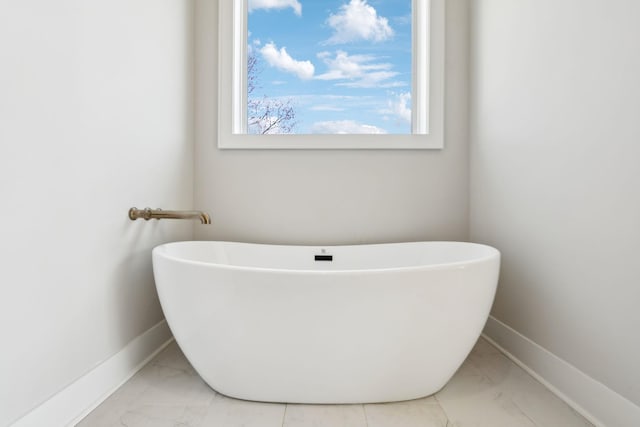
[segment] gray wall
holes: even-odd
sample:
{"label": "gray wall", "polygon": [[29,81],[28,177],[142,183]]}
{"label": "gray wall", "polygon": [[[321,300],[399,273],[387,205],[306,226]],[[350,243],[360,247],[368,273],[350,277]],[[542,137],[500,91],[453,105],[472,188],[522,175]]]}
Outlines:
{"label": "gray wall", "polygon": [[129,221],[126,212],[132,205],[189,208],[193,205],[193,71],[192,2],[185,0],[121,0],[93,2],[82,0],[25,0],[0,3],[0,230],[0,338],[0,425],[5,426],[113,355],[163,318],[152,279],[150,249],[160,242],[192,238],[192,226],[188,223]]}
{"label": "gray wall", "polygon": [[640,165],[640,83],[640,3],[635,1],[529,0],[522,1],[478,0],[472,6],[471,161],[471,198],[470,239],[493,244],[503,252],[504,260],[493,316],[634,403],[640,405],[640,331]]}
{"label": "gray wall", "polygon": [[217,149],[217,15],[218,1],[196,0],[196,141],[195,206],[210,211],[214,222],[214,227],[196,227],[196,236],[201,239],[303,244],[326,244],[407,241],[442,239],[467,240],[468,208],[467,49],[468,15],[466,0],[447,1],[446,126],[445,150],[437,151],[223,151]]}

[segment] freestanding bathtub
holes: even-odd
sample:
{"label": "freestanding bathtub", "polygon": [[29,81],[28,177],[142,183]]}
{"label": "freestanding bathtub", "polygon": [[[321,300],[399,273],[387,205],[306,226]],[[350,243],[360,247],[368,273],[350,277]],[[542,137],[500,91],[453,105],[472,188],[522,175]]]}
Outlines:
{"label": "freestanding bathtub", "polygon": [[455,242],[430,242],[345,246],[284,246],[208,241],[166,243],[153,249],[153,268],[160,301],[168,323],[178,344],[195,369],[212,388],[226,396],[255,401],[302,403],[358,403],[409,400],[433,394],[443,387],[463,362],[481,333],[494,298],[499,271],[500,254],[495,248],[478,244]]}

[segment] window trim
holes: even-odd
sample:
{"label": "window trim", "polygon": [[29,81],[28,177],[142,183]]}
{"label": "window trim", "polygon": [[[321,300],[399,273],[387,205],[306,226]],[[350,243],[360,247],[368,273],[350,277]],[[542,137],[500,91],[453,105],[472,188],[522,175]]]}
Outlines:
{"label": "window trim", "polygon": [[[444,118],[445,0],[413,0],[413,39],[412,134],[351,134],[347,135],[329,134],[274,134],[260,135],[241,133],[246,123],[246,92],[247,0],[219,0],[218,105],[218,148],[223,149],[441,149],[444,145]],[[424,116],[425,120],[418,120],[419,111],[429,111]],[[428,84],[416,77],[423,74],[428,76]],[[424,25],[419,24],[428,20],[430,24],[428,35]]]}

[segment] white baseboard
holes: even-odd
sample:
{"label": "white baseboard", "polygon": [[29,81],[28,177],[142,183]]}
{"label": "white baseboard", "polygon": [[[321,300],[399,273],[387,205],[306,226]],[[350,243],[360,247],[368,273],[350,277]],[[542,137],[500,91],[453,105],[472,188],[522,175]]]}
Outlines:
{"label": "white baseboard", "polygon": [[539,381],[560,398],[597,427],[635,427],[640,426],[640,407],[589,376],[569,363],[550,352],[492,316],[489,317],[482,335],[508,357]]}
{"label": "white baseboard", "polygon": [[163,320],[133,340],[117,353],[34,409],[14,423],[11,427],[73,426],[83,418],[130,378],[161,350],[172,341],[172,336],[167,323]]}

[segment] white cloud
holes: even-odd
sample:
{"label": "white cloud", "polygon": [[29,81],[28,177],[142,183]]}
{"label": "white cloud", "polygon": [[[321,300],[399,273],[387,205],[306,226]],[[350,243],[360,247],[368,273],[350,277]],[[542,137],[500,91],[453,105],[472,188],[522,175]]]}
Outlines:
{"label": "white cloud", "polygon": [[384,114],[388,114],[394,117],[398,122],[403,123],[411,123],[412,119],[411,104],[411,92],[402,92],[404,93],[395,94],[393,98],[388,101],[388,109],[381,111]]}
{"label": "white cloud", "polygon": [[339,50],[332,59],[330,52],[321,52],[317,56],[324,61],[328,68],[327,72],[316,76],[317,79],[324,80],[348,80],[348,82],[337,83],[339,85],[353,87],[367,88],[376,87],[390,87],[405,86],[404,82],[388,81],[399,74],[395,71],[391,71],[393,65],[389,63],[373,63],[377,58],[371,55],[350,55],[347,53]]}
{"label": "white cloud", "polygon": [[397,81],[386,81],[394,77],[399,73],[388,71],[379,71],[365,74],[360,80],[352,82],[338,84],[349,87],[370,88],[374,87],[387,88],[397,87],[406,85],[405,83]]}
{"label": "white cloud", "polygon": [[297,95],[295,98],[298,105],[302,108],[318,111],[334,111],[365,110],[376,112],[381,108],[379,100],[374,96],[362,94],[354,95],[348,95],[313,92],[302,95]]}
{"label": "white cloud", "polygon": [[383,129],[376,126],[364,124],[351,120],[343,120],[339,121],[326,121],[314,123],[311,129],[311,133],[324,134],[386,134],[387,132]]}
{"label": "white cloud", "polygon": [[313,64],[309,61],[298,61],[292,58],[283,47],[278,50],[274,43],[270,42],[263,46],[259,51],[270,66],[277,68],[283,71],[297,75],[300,79],[307,80],[313,77],[315,70]]}
{"label": "white cloud", "polygon": [[[296,0],[248,0],[248,11],[251,12],[257,9],[283,9],[289,7],[293,8],[295,14],[300,16],[302,12],[302,5]],[[228,0],[221,0],[226,1]]]}
{"label": "white cloud", "polygon": [[323,104],[321,105],[315,105],[310,107],[309,110],[314,111],[327,111],[336,112],[345,111],[345,108],[332,105]]}
{"label": "white cloud", "polygon": [[334,29],[334,33],[327,43],[334,44],[340,44],[360,40],[364,40],[378,42],[386,40],[393,36],[394,32],[388,23],[388,19],[383,17],[379,17],[376,10],[366,2],[368,0],[350,0],[349,4],[340,6],[340,11],[336,14],[331,14],[326,23]]}

